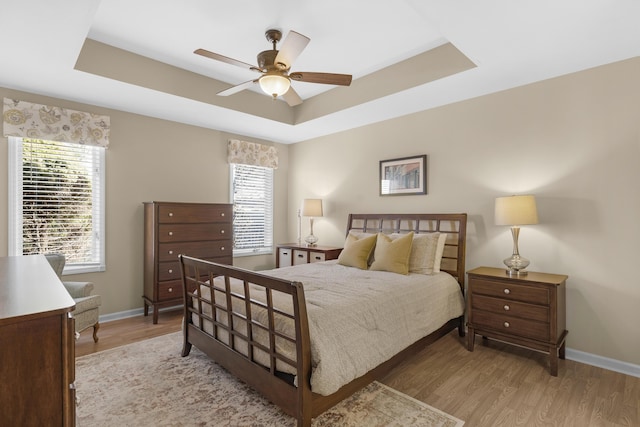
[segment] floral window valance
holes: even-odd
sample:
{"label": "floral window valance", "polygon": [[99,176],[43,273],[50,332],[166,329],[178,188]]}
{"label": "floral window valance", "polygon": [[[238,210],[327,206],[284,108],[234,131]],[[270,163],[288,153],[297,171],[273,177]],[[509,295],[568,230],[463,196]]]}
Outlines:
{"label": "floral window valance", "polygon": [[57,141],[99,146],[107,148],[109,144],[110,124],[110,117],[72,110],[59,107],[31,103],[12,99],[4,98],[3,115],[3,136],[10,136]]}
{"label": "floral window valance", "polygon": [[229,163],[250,165],[276,169],[278,168],[278,157],[276,147],[261,144],[237,140],[229,140],[228,149],[228,161]]}

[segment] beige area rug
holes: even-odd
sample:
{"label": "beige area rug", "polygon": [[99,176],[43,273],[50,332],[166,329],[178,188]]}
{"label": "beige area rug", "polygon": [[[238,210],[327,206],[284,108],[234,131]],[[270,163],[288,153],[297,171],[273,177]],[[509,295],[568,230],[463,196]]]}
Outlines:
{"label": "beige area rug", "polygon": [[[79,427],[106,426],[296,426],[295,420],[219,366],[194,346],[188,357],[181,358],[182,336],[179,332],[81,357],[76,360],[77,416]],[[314,426],[424,426],[461,427],[464,422],[377,382],[375,382],[312,421]]]}

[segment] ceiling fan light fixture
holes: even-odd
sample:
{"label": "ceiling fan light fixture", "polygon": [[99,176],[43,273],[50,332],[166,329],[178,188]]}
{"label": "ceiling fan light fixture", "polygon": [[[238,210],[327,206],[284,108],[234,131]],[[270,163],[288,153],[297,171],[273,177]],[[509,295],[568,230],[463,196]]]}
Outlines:
{"label": "ceiling fan light fixture", "polygon": [[282,75],[276,74],[266,74],[259,78],[259,83],[262,90],[267,94],[274,97],[274,99],[284,94],[289,90],[291,83],[289,78]]}

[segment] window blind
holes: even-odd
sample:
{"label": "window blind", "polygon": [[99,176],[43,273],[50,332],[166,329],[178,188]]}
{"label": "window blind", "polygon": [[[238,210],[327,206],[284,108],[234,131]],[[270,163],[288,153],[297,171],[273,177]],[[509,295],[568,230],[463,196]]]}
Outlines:
{"label": "window blind", "polygon": [[264,167],[236,164],[231,164],[232,202],[234,206],[234,218],[233,222],[234,234],[234,255],[243,254],[268,253],[272,252],[273,242],[273,169]]}
{"label": "window blind", "polygon": [[16,138],[11,138],[15,150],[12,177],[17,181],[9,186],[14,192],[10,209],[10,245],[14,246],[9,251],[14,255],[25,255],[57,252],[65,254],[68,270],[79,272],[104,270],[104,148],[74,143]]}

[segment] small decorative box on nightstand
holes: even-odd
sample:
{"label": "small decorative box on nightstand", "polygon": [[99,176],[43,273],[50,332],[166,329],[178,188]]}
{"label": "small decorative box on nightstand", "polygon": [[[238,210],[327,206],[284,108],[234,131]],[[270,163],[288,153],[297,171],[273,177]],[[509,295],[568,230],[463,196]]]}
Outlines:
{"label": "small decorative box on nightstand", "polygon": [[558,358],[565,359],[566,319],[566,275],[561,275],[531,272],[523,276],[510,276],[504,269],[485,267],[480,267],[468,272],[467,306],[468,350],[473,352],[476,334],[550,353],[550,374],[557,377],[558,367]]}
{"label": "small decorative box on nightstand", "polygon": [[312,246],[300,245],[292,243],[285,244],[277,244],[276,261],[276,268],[286,267],[289,266],[337,259],[342,249],[338,247],[324,246]]}

